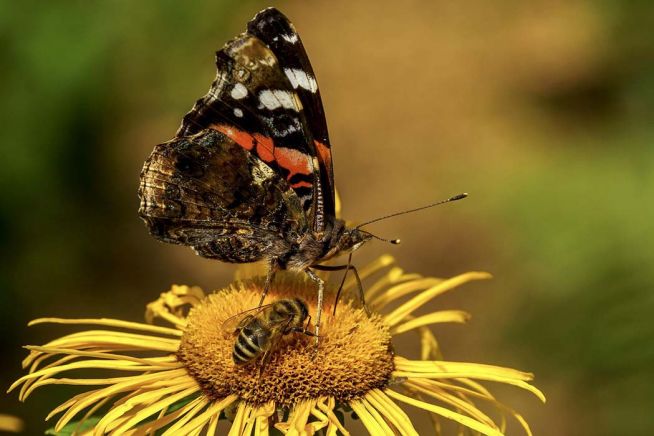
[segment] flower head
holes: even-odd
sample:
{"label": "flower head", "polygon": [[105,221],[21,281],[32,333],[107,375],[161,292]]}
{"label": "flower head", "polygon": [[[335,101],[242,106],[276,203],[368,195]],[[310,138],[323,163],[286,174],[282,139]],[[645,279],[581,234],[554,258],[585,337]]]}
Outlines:
{"label": "flower head", "polygon": [[[23,363],[30,371],[10,388],[19,388],[22,401],[38,387],[50,384],[98,386],[77,395],[53,410],[47,418],[62,413],[55,427],[58,431],[73,422],[80,427],[94,416],[92,434],[147,434],[161,429],[166,434],[215,434],[219,421],[231,421],[230,435],[268,434],[271,425],[288,435],[313,434],[323,428],[328,435],[349,434],[339,410],[352,410],[371,434],[418,434],[400,404],[414,406],[429,413],[438,431],[442,417],[486,435],[503,435],[506,414],[514,416],[530,435],[529,427],[522,417],[499,401],[478,381],[495,381],[529,390],[544,401],[542,393],[530,384],[531,374],[495,366],[442,360],[436,339],[427,326],[435,323],[467,321],[466,312],[447,310],[414,317],[413,312],[437,296],[470,281],[490,277],[485,273],[468,273],[445,280],[403,273],[387,255],[360,271],[361,277],[380,276],[366,291],[366,298],[374,313],[369,318],[356,302],[339,303],[335,316],[327,303],[317,355],[310,338],[300,333],[285,334],[275,345],[264,366],[259,362],[237,366],[231,357],[236,337],[224,326],[226,320],[256,306],[264,282],[241,268],[239,280],[227,288],[207,296],[197,287],[175,286],[146,308],[146,324],[107,319],[38,319],[30,324],[53,323],[97,325],[100,329],[73,333],[41,346],[29,346],[30,354]],[[301,275],[281,274],[268,295],[270,301],[298,296],[308,304],[310,314],[315,312],[315,289]],[[413,360],[393,354],[393,337],[410,331],[418,333],[422,346],[422,358]],[[111,373],[101,378],[57,378],[59,374],[88,369],[105,370]],[[499,418],[491,418],[480,402],[492,406],[499,412]],[[152,324],[156,317],[168,322],[171,328]],[[354,290],[355,281],[345,282],[345,292]]]}

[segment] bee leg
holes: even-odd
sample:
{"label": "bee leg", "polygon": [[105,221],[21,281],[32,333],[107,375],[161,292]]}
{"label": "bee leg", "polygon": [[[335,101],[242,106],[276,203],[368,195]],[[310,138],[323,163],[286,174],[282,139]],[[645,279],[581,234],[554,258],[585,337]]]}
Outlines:
{"label": "bee leg", "polygon": [[276,261],[272,260],[269,265],[269,267],[266,279],[258,307],[262,306],[266,296],[271,287],[277,268]]}
{"label": "bee leg", "polygon": [[307,317],[307,321],[305,327],[304,325],[304,330],[305,332],[308,331],[308,328],[310,324],[311,320],[311,316],[309,314]]}
{"label": "bee leg", "polygon": [[263,355],[261,359],[261,361],[259,367],[258,379],[262,379],[261,378],[265,369],[265,367],[269,361],[271,356],[270,350],[266,350]]}
{"label": "bee leg", "polygon": [[318,287],[318,297],[316,314],[315,333],[315,352],[317,353],[318,349],[320,336],[319,335],[320,326],[322,313],[324,294],[324,282],[315,272],[310,269],[305,269],[307,274],[313,281],[317,283]]}
{"label": "bee leg", "polygon": [[298,327],[294,327],[290,329],[290,331],[298,333],[306,334],[304,335],[316,337],[315,333],[314,333],[309,330],[302,328]]}

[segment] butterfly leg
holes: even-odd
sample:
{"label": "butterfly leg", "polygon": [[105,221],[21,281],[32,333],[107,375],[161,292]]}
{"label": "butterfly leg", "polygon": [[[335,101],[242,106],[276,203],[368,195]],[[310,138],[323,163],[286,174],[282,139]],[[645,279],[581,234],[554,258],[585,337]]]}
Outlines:
{"label": "butterfly leg", "polygon": [[352,271],[355,277],[359,294],[360,301],[364,310],[368,316],[371,316],[371,313],[365,302],[365,296],[361,280],[356,267],[348,263],[347,265],[332,266],[322,265],[314,265],[311,267],[318,270],[327,271],[333,271],[346,270],[338,290],[337,293],[334,304],[333,315],[335,315],[338,302],[348,272]]}
{"label": "butterfly leg", "polygon": [[269,267],[266,279],[258,307],[262,306],[267,294],[271,288],[274,277],[277,271],[277,263],[273,260],[269,263]]}
{"label": "butterfly leg", "polygon": [[324,296],[324,282],[315,272],[310,269],[305,269],[307,274],[313,281],[317,283],[318,287],[318,297],[316,314],[315,333],[315,349],[317,354],[317,352],[320,338],[319,334],[321,321],[322,312]]}

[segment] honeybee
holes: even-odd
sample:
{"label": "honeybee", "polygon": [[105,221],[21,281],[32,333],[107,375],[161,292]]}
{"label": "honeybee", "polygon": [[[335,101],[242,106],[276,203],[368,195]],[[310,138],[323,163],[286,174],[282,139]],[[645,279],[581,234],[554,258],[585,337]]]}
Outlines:
{"label": "honeybee", "polygon": [[232,355],[234,363],[238,365],[246,364],[254,361],[262,355],[262,366],[265,364],[276,344],[283,336],[292,332],[297,332],[312,336],[316,335],[307,329],[311,318],[305,302],[298,298],[284,299],[243,312],[228,319],[223,324],[223,328],[230,331],[234,321],[238,322],[233,331],[236,337]]}

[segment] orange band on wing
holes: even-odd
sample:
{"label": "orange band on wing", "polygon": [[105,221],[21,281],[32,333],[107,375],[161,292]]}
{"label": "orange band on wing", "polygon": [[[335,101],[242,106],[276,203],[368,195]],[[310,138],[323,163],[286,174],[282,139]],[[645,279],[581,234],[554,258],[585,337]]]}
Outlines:
{"label": "orange band on wing", "polygon": [[291,188],[296,189],[301,187],[305,187],[310,188],[313,186],[310,182],[303,181],[299,181],[291,185]]}
{"label": "orange band on wing", "polygon": [[297,174],[310,175],[314,171],[311,165],[310,156],[300,151],[294,149],[288,148],[277,147],[274,152],[274,155],[278,165],[286,169],[290,172],[288,179]]}
{"label": "orange band on wing", "polygon": [[[281,167],[289,171],[287,181],[297,174],[308,175],[312,174],[313,170],[310,156],[300,151],[294,149],[281,147],[275,147],[272,139],[258,133],[252,134],[238,129],[234,127],[221,124],[214,124],[209,127],[218,131],[231,139],[245,149],[251,151],[256,145],[256,154],[263,161],[268,163],[274,161]],[[294,188],[301,187],[312,187],[311,183],[304,181],[300,181],[291,186]],[[329,150],[322,144],[318,142],[326,151],[327,156],[330,157]]]}
{"label": "orange band on wing", "polygon": [[330,170],[332,165],[331,158],[331,151],[329,147],[321,142],[316,140],[314,142],[318,155],[327,168]]}
{"label": "orange band on wing", "polygon": [[256,151],[259,157],[266,162],[272,162],[275,158],[273,154],[274,146],[272,139],[264,136],[260,134],[254,134],[254,138],[257,143]]}
{"label": "orange band on wing", "polygon": [[240,130],[230,126],[219,124],[213,124],[209,126],[209,127],[220,132],[224,134],[242,147],[247,150],[251,150],[257,143],[256,138],[251,134]]}

